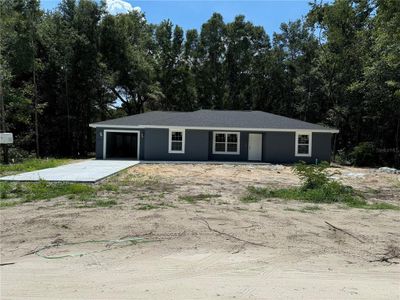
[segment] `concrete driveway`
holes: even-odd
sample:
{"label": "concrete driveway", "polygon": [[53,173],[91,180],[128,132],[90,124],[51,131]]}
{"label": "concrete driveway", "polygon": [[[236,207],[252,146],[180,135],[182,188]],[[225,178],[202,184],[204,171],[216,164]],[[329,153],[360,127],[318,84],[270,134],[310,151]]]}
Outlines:
{"label": "concrete driveway", "polygon": [[138,164],[139,161],[109,160],[87,160],[82,162],[74,163],[69,164],[53,168],[44,169],[36,171],[28,172],[10,176],[2,177],[1,176],[0,181],[37,181],[42,180],[60,182],[82,182],[93,183],[112,175],[122,170]]}

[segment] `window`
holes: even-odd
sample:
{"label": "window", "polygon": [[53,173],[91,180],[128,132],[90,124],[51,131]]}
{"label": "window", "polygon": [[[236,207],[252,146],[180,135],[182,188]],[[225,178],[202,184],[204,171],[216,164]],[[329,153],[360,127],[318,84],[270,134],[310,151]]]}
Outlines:
{"label": "window", "polygon": [[306,133],[296,132],[296,148],[295,150],[296,156],[311,156],[311,133]]}
{"label": "window", "polygon": [[237,132],[214,132],[213,135],[213,153],[216,154],[239,154],[240,152],[240,134]]}
{"label": "window", "polygon": [[181,130],[171,129],[169,131],[169,153],[184,153],[185,145],[185,130]]}

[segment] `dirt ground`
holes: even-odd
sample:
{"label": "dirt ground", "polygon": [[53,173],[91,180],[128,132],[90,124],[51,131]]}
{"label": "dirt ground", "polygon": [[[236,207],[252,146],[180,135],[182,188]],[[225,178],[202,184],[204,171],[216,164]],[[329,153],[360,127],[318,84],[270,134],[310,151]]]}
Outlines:
{"label": "dirt ground", "polygon": [[[247,186],[262,186],[274,188],[298,185],[299,181],[289,167],[272,165],[145,164],[134,167],[107,180],[110,186],[117,185],[120,191],[104,191],[106,197],[117,200],[117,204],[109,208],[79,206],[76,200],[61,197],[47,201],[38,201],[0,210],[1,224],[1,263],[16,263],[1,266],[1,299],[400,299],[400,265],[396,259],[386,262],[378,261],[388,250],[400,245],[400,211],[356,209],[334,204],[317,205],[295,201],[276,199],[266,199],[256,203],[243,203],[239,200],[246,192]],[[400,175],[380,173],[373,169],[341,168],[331,169],[337,172],[334,178],[365,192],[369,202],[385,202],[400,205]],[[111,242],[120,239],[127,239],[140,236],[146,242],[134,244]],[[108,240],[103,243],[63,245],[88,240]],[[29,253],[44,246],[62,244],[37,253],[48,258]],[[204,200],[188,201],[187,196],[208,195]],[[82,253],[86,255],[53,259],[49,257]],[[352,235],[331,228],[326,222],[345,230]]]}

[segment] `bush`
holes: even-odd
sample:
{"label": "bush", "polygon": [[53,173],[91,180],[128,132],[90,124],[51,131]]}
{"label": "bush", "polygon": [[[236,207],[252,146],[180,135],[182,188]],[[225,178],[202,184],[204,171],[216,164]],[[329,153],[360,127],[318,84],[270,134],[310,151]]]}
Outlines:
{"label": "bush", "polygon": [[294,166],[294,172],[299,176],[303,183],[302,188],[305,190],[318,188],[323,186],[329,182],[328,174],[327,174],[326,170],[329,166],[328,162],[323,162],[317,165],[308,165],[303,162],[300,162]]}
{"label": "bush", "polygon": [[354,147],[352,152],[350,153],[350,157],[353,163],[354,164],[358,166],[374,166],[378,164],[379,162],[379,154],[378,156],[377,150],[373,142],[363,142]]}

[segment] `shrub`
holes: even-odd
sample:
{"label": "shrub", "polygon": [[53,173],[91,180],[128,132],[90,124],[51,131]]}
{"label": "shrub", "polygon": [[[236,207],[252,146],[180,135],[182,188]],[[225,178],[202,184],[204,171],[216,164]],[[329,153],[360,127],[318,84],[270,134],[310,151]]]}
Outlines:
{"label": "shrub", "polygon": [[377,150],[373,142],[363,142],[354,147],[352,152],[350,154],[351,159],[353,163],[354,164],[358,166],[374,166],[379,163],[378,160],[378,155]]}
{"label": "shrub", "polygon": [[329,182],[328,174],[327,174],[326,170],[329,166],[329,163],[323,162],[317,165],[308,165],[303,162],[300,162],[294,166],[294,172],[299,176],[303,183],[302,188],[306,190],[307,189],[313,189],[318,188],[323,186]]}

